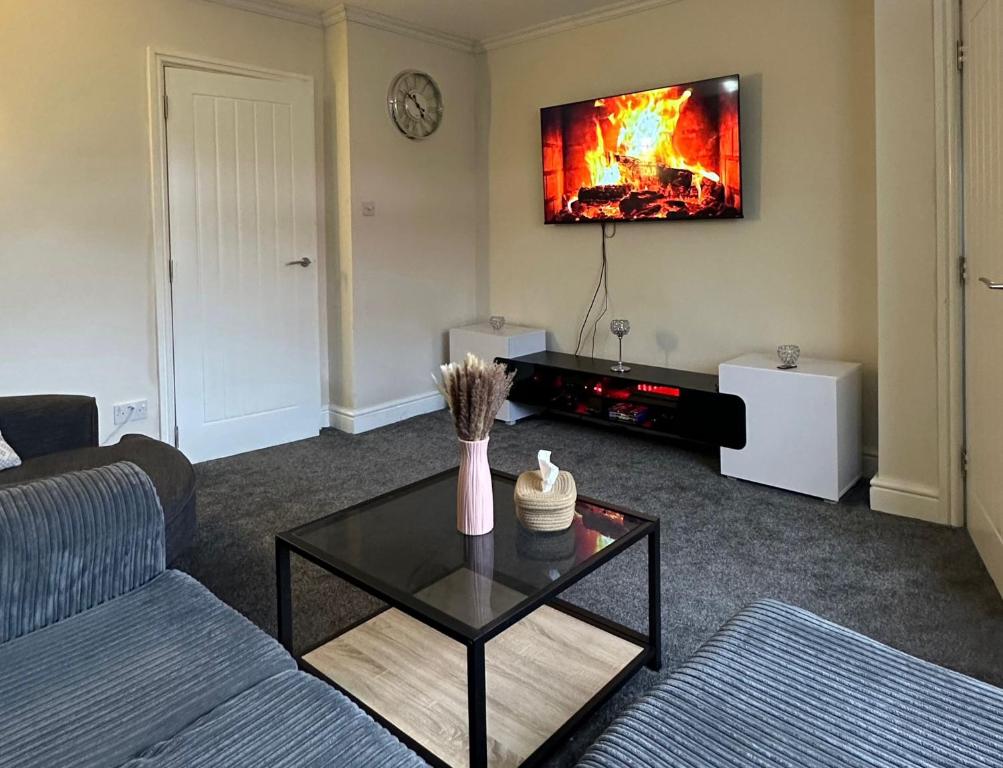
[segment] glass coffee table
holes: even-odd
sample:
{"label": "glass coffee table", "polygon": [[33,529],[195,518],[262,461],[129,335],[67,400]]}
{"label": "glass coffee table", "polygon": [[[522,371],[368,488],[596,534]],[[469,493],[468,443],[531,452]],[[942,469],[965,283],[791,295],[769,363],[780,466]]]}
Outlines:
{"label": "glass coffee table", "polygon": [[[279,641],[293,653],[290,553],[294,553],[380,599],[387,606],[296,657],[301,667],[331,682],[435,766],[501,767],[535,764],[562,741],[576,725],[645,665],[657,671],[661,664],[659,521],[579,496],[573,526],[560,533],[533,533],[520,526],[513,509],[514,476],[494,471],[495,529],[483,536],[464,536],[455,528],[456,468],[277,535],[276,550]],[[648,634],[644,634],[562,600],[559,593],[642,540],[647,539]],[[634,593],[640,585],[609,583],[610,592]]]}

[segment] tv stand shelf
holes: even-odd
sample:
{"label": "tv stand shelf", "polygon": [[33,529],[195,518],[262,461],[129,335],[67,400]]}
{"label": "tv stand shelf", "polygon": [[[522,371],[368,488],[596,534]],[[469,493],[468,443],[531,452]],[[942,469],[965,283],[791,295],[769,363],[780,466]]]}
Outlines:
{"label": "tv stand shelf", "polygon": [[745,403],[739,396],[719,393],[717,375],[632,364],[629,372],[612,372],[613,361],[555,352],[541,352],[519,357],[496,359],[515,372],[510,401],[536,407],[553,414],[575,417],[588,422],[620,426],[630,429],[713,445],[741,449],[746,443]]}

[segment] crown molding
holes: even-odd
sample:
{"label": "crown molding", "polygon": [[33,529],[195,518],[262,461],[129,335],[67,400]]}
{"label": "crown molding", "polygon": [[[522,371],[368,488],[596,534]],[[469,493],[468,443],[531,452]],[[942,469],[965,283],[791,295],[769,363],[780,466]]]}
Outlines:
{"label": "crown molding", "polygon": [[487,51],[510,46],[547,36],[595,24],[681,2],[681,0],[623,0],[601,8],[572,15],[524,28],[513,32],[489,37],[479,42],[478,50]]}
{"label": "crown molding", "polygon": [[468,53],[480,53],[514,45],[555,34],[677,3],[682,0],[622,0],[599,9],[564,17],[500,35],[488,37],[480,41],[449,33],[345,3],[338,4],[321,14],[304,10],[279,0],[204,0],[207,2],[317,27],[325,27],[348,21],[407,36]]}
{"label": "crown molding", "polygon": [[365,9],[349,4],[342,3],[326,11],[322,16],[324,26],[331,26],[346,21],[352,22],[378,29],[416,38],[428,42],[468,53],[473,53],[479,51],[479,45],[475,40],[437,30],[387,15]]}
{"label": "crown molding", "polygon": [[212,3],[250,12],[316,27],[323,27],[323,19],[321,14],[305,10],[277,0],[204,0]]}

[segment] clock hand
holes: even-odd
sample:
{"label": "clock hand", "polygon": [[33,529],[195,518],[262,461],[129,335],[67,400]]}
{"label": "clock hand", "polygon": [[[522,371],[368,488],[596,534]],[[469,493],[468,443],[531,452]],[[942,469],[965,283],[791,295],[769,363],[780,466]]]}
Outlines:
{"label": "clock hand", "polygon": [[414,103],[418,109],[423,119],[426,117],[426,112],[420,103],[417,99],[415,93],[411,93],[407,95]]}

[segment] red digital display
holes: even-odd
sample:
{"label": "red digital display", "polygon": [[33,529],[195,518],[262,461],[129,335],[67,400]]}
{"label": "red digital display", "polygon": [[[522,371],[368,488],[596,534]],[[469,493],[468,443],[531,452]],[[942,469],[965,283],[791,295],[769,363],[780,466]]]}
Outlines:
{"label": "red digital display", "polygon": [[667,397],[676,398],[680,397],[680,389],[675,387],[642,383],[637,384],[637,392],[647,394],[653,394]]}
{"label": "red digital display", "polygon": [[592,386],[592,390],[595,394],[604,396],[611,399],[622,400],[628,400],[632,394],[630,388],[621,388],[605,389],[602,382],[597,382]]}

